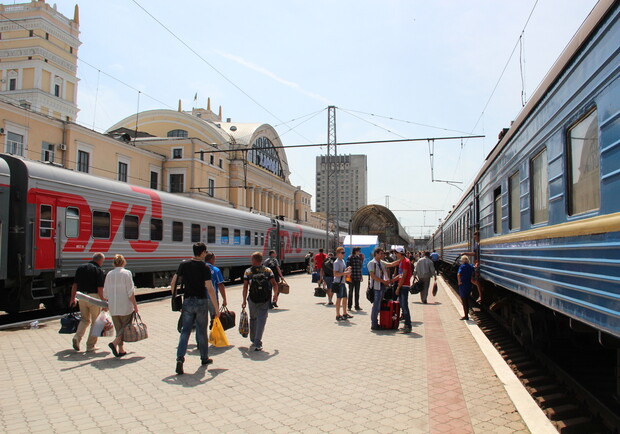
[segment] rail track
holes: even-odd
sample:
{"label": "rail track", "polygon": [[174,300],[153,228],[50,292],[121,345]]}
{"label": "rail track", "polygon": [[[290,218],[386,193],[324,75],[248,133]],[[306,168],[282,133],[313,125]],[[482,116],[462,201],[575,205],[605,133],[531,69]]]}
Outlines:
{"label": "rail track", "polygon": [[[570,340],[554,342],[544,351],[528,346],[524,346],[509,332],[510,327],[503,323],[501,318],[484,306],[476,304],[470,317],[474,320],[517,376],[536,402],[561,434],[584,433],[620,433],[620,406],[610,384],[600,380],[610,378],[609,369],[615,369],[608,363],[616,358],[603,348],[576,348]],[[445,280],[458,297],[454,282],[446,278]]]}

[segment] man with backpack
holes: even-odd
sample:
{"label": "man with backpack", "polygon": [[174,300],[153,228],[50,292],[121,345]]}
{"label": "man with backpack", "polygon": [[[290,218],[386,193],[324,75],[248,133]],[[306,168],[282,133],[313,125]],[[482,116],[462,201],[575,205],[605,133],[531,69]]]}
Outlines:
{"label": "man with backpack", "polygon": [[334,268],[334,263],[335,259],[332,252],[330,252],[325,260],[324,260],[322,268],[323,272],[323,280],[327,287],[328,305],[333,305],[333,294],[332,285],[334,278],[333,270]]}
{"label": "man with backpack", "polygon": [[[270,250],[269,257],[265,260],[263,264],[267,267],[272,270],[276,282],[279,286],[280,280],[285,281],[280,268],[278,259],[276,257],[276,250]],[[276,298],[275,297],[272,303],[271,302],[270,308],[276,308],[278,307]]]}
{"label": "man with backpack", "polygon": [[250,340],[255,351],[262,351],[262,337],[267,320],[269,307],[272,299],[272,290],[274,291],[273,300],[277,303],[278,295],[278,287],[271,269],[263,265],[263,257],[261,252],[254,252],[251,257],[251,262],[252,266],[245,271],[244,276],[243,299],[242,309],[246,308],[246,302],[249,303],[250,327]]}

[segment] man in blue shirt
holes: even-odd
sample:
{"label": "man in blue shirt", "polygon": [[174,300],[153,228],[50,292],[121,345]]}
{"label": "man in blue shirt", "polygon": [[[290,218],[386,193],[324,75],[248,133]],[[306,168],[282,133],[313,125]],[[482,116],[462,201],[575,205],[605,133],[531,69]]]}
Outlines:
{"label": "man in blue shirt", "polygon": [[436,274],[440,273],[439,272],[439,255],[434,249],[433,251],[430,256],[430,257],[433,262]]}
{"label": "man in blue shirt", "polygon": [[[212,252],[207,252],[205,257],[205,261],[211,270],[213,287],[214,287],[217,299],[219,305],[219,294],[221,294],[222,298],[221,306],[223,307],[227,306],[226,289],[225,291],[224,279],[221,270],[215,266],[216,260],[216,255]],[[208,307],[209,312],[212,322],[215,315],[215,308],[209,298]]]}

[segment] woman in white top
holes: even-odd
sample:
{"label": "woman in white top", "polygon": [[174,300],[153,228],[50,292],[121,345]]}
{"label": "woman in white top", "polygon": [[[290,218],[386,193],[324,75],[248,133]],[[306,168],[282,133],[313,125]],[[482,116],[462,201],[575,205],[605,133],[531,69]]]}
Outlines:
{"label": "woman in white top", "polygon": [[106,275],[103,292],[104,298],[108,300],[108,306],[116,331],[116,338],[109,345],[115,357],[121,357],[127,354],[124,350],[122,332],[123,327],[131,321],[133,312],[138,312],[138,308],[134,293],[134,285],[131,272],[124,268],[126,261],[122,255],[116,254],[114,260],[114,264],[115,268]]}

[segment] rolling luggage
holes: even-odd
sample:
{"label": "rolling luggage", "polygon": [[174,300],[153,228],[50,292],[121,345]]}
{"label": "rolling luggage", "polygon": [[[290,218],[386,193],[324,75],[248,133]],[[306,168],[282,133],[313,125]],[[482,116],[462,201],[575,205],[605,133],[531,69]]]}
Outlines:
{"label": "rolling luggage", "polygon": [[381,328],[386,329],[398,329],[399,325],[400,317],[400,305],[398,301],[388,300],[382,300],[381,305],[379,316],[379,324]]}

